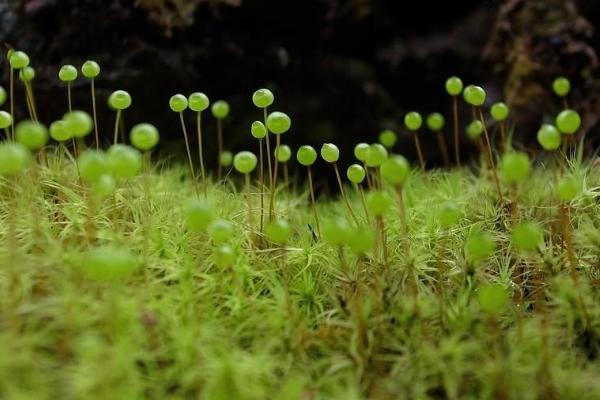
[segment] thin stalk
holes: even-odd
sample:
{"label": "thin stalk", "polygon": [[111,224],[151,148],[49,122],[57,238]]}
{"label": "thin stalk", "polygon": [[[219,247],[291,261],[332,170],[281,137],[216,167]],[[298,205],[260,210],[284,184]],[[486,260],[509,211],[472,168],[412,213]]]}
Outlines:
{"label": "thin stalk", "polygon": [[[274,218],[275,214],[274,197],[276,189],[277,182],[278,168],[278,160],[276,156],[274,159],[274,164],[273,175],[271,185],[270,202],[269,211],[269,215],[271,220]],[[276,135],[276,148],[279,148],[280,144],[280,135]],[[270,157],[270,152],[271,151],[267,150],[268,157]],[[268,139],[267,141],[267,148],[268,146]],[[268,138],[268,131],[267,136]]]}
{"label": "thin stalk", "polygon": [[289,181],[288,165],[287,163],[283,163],[284,177],[284,187],[286,187],[287,188]]}
{"label": "thin stalk", "polygon": [[425,170],[425,162],[418,135],[418,131],[413,131],[413,133],[416,149],[417,151],[420,164],[422,170]]}
{"label": "thin stalk", "polygon": [[570,275],[575,285],[577,285],[577,262],[575,254],[573,250],[572,236],[572,232],[570,226],[570,206],[564,202],[561,202],[559,210],[562,230],[563,240],[566,249],[568,262],[570,269]]}
{"label": "thin stalk", "polygon": [[207,199],[207,185],[204,166],[203,151],[202,129],[201,122],[201,112],[198,112],[196,120],[197,130],[199,157],[201,176],[204,189],[204,195]]}
{"label": "thin stalk", "polygon": [[458,107],[457,96],[453,96],[453,114],[454,136],[454,144],[455,160],[456,164],[460,167],[461,163],[460,162],[460,145],[459,140],[458,117]]}
{"label": "thin stalk", "polygon": [[264,125],[265,125],[267,131],[266,138],[266,154],[268,166],[269,178],[270,190],[272,193],[273,189],[273,176],[271,160],[271,155],[270,144],[269,131],[267,125],[267,109],[266,106],[263,110]]}
{"label": "thin stalk", "polygon": [[248,224],[250,231],[252,228],[252,208],[250,196],[250,174],[245,174],[245,191],[247,200],[248,212]]}
{"label": "thin stalk", "polygon": [[568,100],[567,99],[565,95],[563,98],[562,96],[562,104],[564,110],[565,108],[565,110],[569,108]]}
{"label": "thin stalk", "polygon": [[25,84],[26,96],[28,97],[31,108],[32,114],[32,119],[37,122],[38,120],[37,111],[35,103],[35,96],[34,98],[32,83],[28,82],[23,83]]}
{"label": "thin stalk", "polygon": [[447,145],[446,140],[442,132],[437,130],[436,134],[438,143],[443,159],[445,167],[449,167],[449,157]]}
{"label": "thin stalk", "polygon": [[260,198],[260,219],[259,228],[261,233],[263,232],[264,222],[264,171],[263,150],[263,146],[262,139],[259,139],[259,164],[260,162],[259,170],[259,176]]}
{"label": "thin stalk", "polygon": [[95,135],[96,149],[99,150],[99,134],[98,130],[97,113],[96,103],[95,88],[95,80],[91,78],[91,89],[92,107],[93,115],[94,127]]}
{"label": "thin stalk", "polygon": [[478,108],[479,118],[483,126],[484,135],[486,143],[489,165],[492,171],[492,174],[495,186],[498,193],[499,199],[502,204],[503,200],[503,197],[496,169],[488,133],[487,129],[481,108]]}
{"label": "thin stalk", "polygon": [[384,221],[381,215],[376,215],[376,223],[379,233],[379,238],[378,242],[380,247],[383,264],[387,267],[388,265],[388,252],[386,243],[385,226]]}
{"label": "thin stalk", "polygon": [[222,127],[222,120],[218,118],[217,122],[218,148],[218,179],[220,182],[222,175],[222,167],[219,159],[221,155],[223,152],[223,148]]}
{"label": "thin stalk", "polygon": [[24,83],[25,87],[25,94],[26,104],[28,112],[30,119],[31,120],[35,121],[34,115],[29,96],[29,92],[28,94],[26,83]]}
{"label": "thin stalk", "polygon": [[189,165],[190,171],[194,185],[193,185],[195,189],[196,194],[198,195],[198,191],[196,178],[192,159],[191,150],[189,144],[188,136],[183,114],[183,112],[180,112],[179,115],[184,137],[184,138]]}
{"label": "thin stalk", "polygon": [[349,212],[350,215],[357,226],[359,225],[358,220],[355,215],[352,209],[344,190],[340,175],[339,170],[337,166],[337,163],[333,163],[333,165],[336,176],[340,190],[341,195]]}
{"label": "thin stalk", "polygon": [[363,167],[366,173],[367,185],[369,190],[372,190],[373,188],[373,187],[369,171],[369,167],[367,166],[366,161],[363,161]]}
{"label": "thin stalk", "polygon": [[396,190],[399,206],[399,210],[400,218],[402,225],[404,240],[404,245],[407,258],[409,255],[409,231],[406,214],[406,210],[402,186],[397,186]]}
{"label": "thin stalk", "polygon": [[313,186],[311,167],[307,166],[308,177],[311,200],[313,211],[315,217],[315,221],[317,230],[318,239],[320,239],[321,235],[319,219],[318,215],[317,208],[314,191]]}
{"label": "thin stalk", "polygon": [[119,125],[121,114],[121,109],[117,110],[116,115],[114,129],[114,137],[113,144],[117,144],[118,142]]}
{"label": "thin stalk", "polygon": [[71,82],[67,82],[67,86],[68,102],[68,109],[70,113],[72,110],[72,104],[71,87]]}
{"label": "thin stalk", "polygon": [[368,209],[365,198],[364,193],[361,186],[360,185],[355,183],[354,186],[356,191],[359,193],[361,200],[362,205],[364,210],[365,216],[367,223],[370,223],[370,217],[368,211]]}
{"label": "thin stalk", "polygon": [[[10,112],[13,119],[14,120],[16,119],[14,115],[14,69],[11,65],[10,70],[9,78],[10,80],[9,86],[10,84]],[[15,123],[11,124],[11,134],[10,139],[11,141],[14,137],[15,133],[14,128],[14,124]]]}
{"label": "thin stalk", "polygon": [[504,152],[507,152],[508,150],[508,144],[506,132],[506,126],[504,121],[500,121],[499,124],[500,132],[501,136],[502,148]]}

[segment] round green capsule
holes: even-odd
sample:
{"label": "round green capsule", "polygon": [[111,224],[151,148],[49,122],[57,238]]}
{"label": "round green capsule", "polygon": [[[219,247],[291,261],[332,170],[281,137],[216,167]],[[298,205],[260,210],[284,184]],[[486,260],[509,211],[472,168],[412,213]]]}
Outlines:
{"label": "round green capsule", "polygon": [[267,134],[267,130],[264,124],[260,121],[254,121],[251,126],[251,133],[253,137],[257,139],[261,139],[265,137]]}
{"label": "round green capsule", "polygon": [[340,246],[348,243],[348,239],[352,232],[351,228],[346,220],[338,217],[324,221],[322,232],[324,240],[328,243],[333,246]]}
{"label": "round green capsule", "polygon": [[71,111],[64,115],[63,119],[65,128],[69,133],[71,135],[75,137],[84,137],[88,135],[92,131],[93,127],[93,121],[90,115],[83,111]]}
{"label": "round green capsule", "polygon": [[389,149],[393,148],[397,141],[397,136],[395,132],[391,130],[387,129],[380,132],[379,137],[379,142],[384,146]]}
{"label": "round green capsule", "polygon": [[234,156],[233,162],[234,168],[239,172],[243,174],[248,174],[252,172],[256,168],[257,164],[257,158],[252,152],[246,151],[241,151]]}
{"label": "round green capsule", "polygon": [[60,68],[58,76],[60,80],[64,82],[71,82],[77,79],[78,74],[78,70],[72,65],[64,65]]}
{"label": "round green capsule", "polygon": [[370,213],[374,215],[379,217],[383,216],[391,211],[393,203],[392,199],[386,192],[380,191],[375,191],[367,194],[366,199],[367,207]]}
{"label": "round green capsule", "polygon": [[208,226],[208,232],[211,238],[215,244],[222,244],[226,242],[231,239],[234,233],[234,228],[231,222],[223,219],[214,219]]}
{"label": "round green capsule", "polygon": [[31,82],[35,79],[36,73],[34,68],[30,66],[28,66],[20,70],[19,74],[19,78],[24,82]]}
{"label": "round green capsule", "polygon": [[369,149],[369,144],[365,143],[358,143],[354,148],[354,155],[356,159],[360,161],[365,162],[367,157],[367,153]]}
{"label": "round green capsule", "polygon": [[9,60],[10,66],[14,69],[19,69],[17,70],[24,68],[28,66],[30,62],[29,56],[24,52],[20,51],[13,51],[9,56]]}
{"label": "round green capsule", "polygon": [[38,122],[28,120],[18,123],[15,127],[15,133],[16,141],[32,151],[37,151],[43,148],[47,143],[49,139],[47,128],[42,124]]}
{"label": "round green capsule", "polygon": [[299,163],[304,166],[311,166],[316,161],[317,157],[317,152],[312,146],[308,145],[304,145],[299,148],[297,152],[296,157]]}
{"label": "round green capsule", "polygon": [[157,145],[159,141],[159,133],[157,129],[154,125],[147,123],[141,123],[136,125],[131,129],[130,136],[130,140],[134,147],[142,151],[149,151]]}
{"label": "round green capsule", "polygon": [[277,158],[278,162],[285,163],[289,161],[291,157],[292,153],[291,148],[287,145],[283,144],[275,148],[274,152],[274,156]]}
{"label": "round green capsule", "polygon": [[286,132],[290,129],[291,125],[291,119],[286,113],[276,111],[269,114],[267,118],[267,127],[269,131],[275,134],[282,134]]}
{"label": "round green capsule", "polygon": [[558,129],[564,134],[574,134],[579,128],[581,124],[581,119],[579,113],[571,109],[561,111],[556,118],[555,122]]}
{"label": "round green capsule", "polygon": [[129,178],[137,175],[142,170],[142,156],[139,151],[129,146],[122,144],[114,144],[108,149],[107,153],[109,168],[112,175],[117,178]]}
{"label": "round green capsule", "polygon": [[233,162],[233,153],[230,151],[223,151],[219,156],[219,163],[222,167],[226,167],[227,168],[231,166]]}
{"label": "round green capsule", "polygon": [[206,230],[215,217],[213,208],[205,202],[200,200],[191,200],[185,206],[184,211],[185,221],[188,228],[194,232],[202,232]]}
{"label": "round green capsule", "polygon": [[124,279],[133,273],[140,265],[139,260],[127,249],[110,245],[106,245],[89,250],[83,261],[83,272],[91,279],[99,281],[114,281]]}
{"label": "round green capsule", "polygon": [[289,241],[291,234],[291,229],[287,221],[281,219],[277,219],[269,223],[265,226],[265,234],[268,240],[273,243],[280,245],[284,245]]}
{"label": "round green capsule", "polygon": [[223,245],[216,248],[213,253],[213,257],[215,265],[219,268],[228,268],[234,265],[236,257],[234,249],[228,245]]}
{"label": "round green capsule", "polygon": [[565,202],[569,202],[575,199],[581,193],[582,189],[582,183],[580,179],[573,175],[566,175],[561,178],[558,182],[556,187],[556,191],[557,195],[560,200]]}
{"label": "round green capsule", "polygon": [[257,90],[253,93],[252,100],[255,106],[259,108],[264,108],[268,107],[273,104],[274,100],[274,95],[269,89],[263,88]]}
{"label": "round green capsule", "polygon": [[455,76],[451,76],[453,77],[448,78],[445,83],[445,88],[448,94],[452,96],[459,96],[463,89],[463,83],[461,79]]}
{"label": "round green capsule", "polygon": [[474,120],[467,126],[466,131],[467,136],[469,139],[474,141],[478,139],[483,132],[484,127],[481,121],[477,120]]}
{"label": "round green capsule", "polygon": [[224,100],[219,100],[212,104],[211,111],[214,117],[220,120],[221,120],[227,117],[230,111],[230,107],[228,103]]}
{"label": "round green capsule", "polygon": [[5,111],[0,111],[0,129],[5,129],[11,126],[13,122],[13,120],[11,114]]}
{"label": "round green capsule", "polygon": [[321,157],[327,162],[330,163],[334,163],[338,161],[339,157],[339,148],[334,144],[330,143],[326,143],[322,145],[320,153],[321,153]]}
{"label": "round green capsule", "polygon": [[474,85],[468,85],[463,92],[464,100],[469,104],[473,106],[478,107],[482,106],[485,102],[486,96],[486,92],[482,87]]}
{"label": "round green capsule", "polygon": [[115,181],[112,175],[108,174],[102,174],[99,178],[92,183],[91,188],[94,194],[99,197],[104,198],[109,196],[114,193],[115,187]]}
{"label": "round green capsule", "polygon": [[4,105],[7,99],[7,93],[5,89],[1,86],[0,87],[0,106]]}
{"label": "round green capsule", "polygon": [[351,250],[356,254],[364,254],[372,251],[375,243],[375,233],[372,228],[366,227],[359,227],[350,231],[348,236],[347,243]]}
{"label": "round green capsule", "polygon": [[472,230],[469,234],[465,242],[464,250],[467,260],[477,263],[483,261],[491,256],[495,250],[496,246],[493,238],[490,233],[477,230]]}
{"label": "round green capsule", "polygon": [[346,174],[349,181],[356,184],[359,184],[363,182],[366,176],[366,173],[364,169],[361,165],[357,164],[353,164],[347,168],[347,174]]}
{"label": "round green capsule", "polygon": [[131,97],[129,93],[123,90],[119,90],[112,92],[108,99],[108,103],[111,108],[117,110],[123,110],[129,108],[131,105],[132,101]]}
{"label": "round green capsule", "polygon": [[544,124],[538,131],[537,136],[537,140],[544,150],[551,151],[557,150],[561,144],[561,134],[555,126],[551,124]]}
{"label": "round green capsule", "polygon": [[88,60],[83,63],[81,70],[82,74],[85,78],[89,79],[93,79],[97,77],[100,73],[100,67],[98,63],[92,60]]}
{"label": "round green capsule", "polygon": [[509,109],[507,105],[505,103],[501,102],[497,102],[492,105],[490,112],[492,117],[497,121],[502,121],[506,120],[509,114]]}
{"label": "round green capsule", "polygon": [[437,112],[436,112],[429,114],[426,119],[426,123],[429,129],[434,132],[438,132],[442,130],[444,126],[445,122],[443,115]]}
{"label": "round green capsule", "polygon": [[502,158],[500,167],[500,171],[504,179],[509,183],[519,183],[528,178],[531,172],[531,163],[527,153],[514,151],[505,154]]}
{"label": "round green capsule", "polygon": [[557,77],[553,82],[552,87],[555,94],[560,97],[563,97],[569,94],[570,90],[570,82],[567,78],[563,77]]}
{"label": "round green capsule", "polygon": [[462,212],[459,206],[453,201],[445,201],[441,206],[438,213],[438,219],[441,225],[446,228],[454,226],[459,222],[462,217]]}
{"label": "round green capsule", "polygon": [[404,123],[407,128],[412,131],[417,131],[422,125],[422,118],[421,116],[418,112],[412,111],[408,113],[407,113],[404,118]]}
{"label": "round green capsule", "polygon": [[487,285],[480,287],[477,292],[477,299],[480,307],[485,313],[493,315],[498,314],[505,308],[509,300],[508,294],[505,288],[497,284],[487,284]]}
{"label": "round green capsule", "polygon": [[543,232],[539,225],[533,222],[523,222],[513,228],[512,235],[512,245],[518,250],[524,252],[531,252],[536,251],[543,238]]}
{"label": "round green capsule", "polygon": [[207,109],[210,105],[210,101],[207,95],[201,92],[194,92],[189,96],[188,100],[189,108],[193,111],[197,112],[201,112]]}
{"label": "round green capsule", "polygon": [[78,167],[81,178],[88,182],[95,182],[103,175],[109,172],[109,165],[107,157],[103,152],[92,150],[86,150],[85,152],[81,153],[78,159]]}
{"label": "round green capsule", "polygon": [[19,143],[9,142],[2,142],[0,145],[0,175],[5,176],[13,176],[23,172],[29,164],[31,160],[31,156],[30,152],[26,147]]}
{"label": "round green capsule", "polygon": [[378,167],[382,165],[388,157],[388,153],[384,146],[378,143],[375,143],[370,145],[368,150],[366,156],[365,162],[368,167]]}
{"label": "round green capsule", "polygon": [[410,165],[406,158],[400,155],[395,155],[385,160],[385,162],[381,166],[381,174],[384,180],[389,183],[395,186],[399,186],[403,185],[406,181],[409,175],[410,171]]}
{"label": "round green capsule", "polygon": [[172,111],[179,113],[185,111],[188,107],[188,100],[184,95],[180,94],[176,94],[171,97],[169,101],[169,105]]}
{"label": "round green capsule", "polygon": [[69,131],[66,126],[66,124],[63,120],[59,120],[54,122],[50,125],[49,132],[50,137],[54,140],[60,142],[64,142],[73,138],[72,134]]}

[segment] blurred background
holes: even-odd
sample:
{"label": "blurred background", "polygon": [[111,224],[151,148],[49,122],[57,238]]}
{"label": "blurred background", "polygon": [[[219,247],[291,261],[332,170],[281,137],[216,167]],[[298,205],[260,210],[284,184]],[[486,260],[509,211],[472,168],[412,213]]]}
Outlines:
{"label": "blurred background", "polygon": [[[38,75],[33,83],[41,120],[48,123],[61,117],[67,106],[66,88],[56,77],[61,64],[71,63],[78,67],[88,58],[99,62],[103,70],[97,81],[100,110],[100,129],[108,143],[112,133],[113,115],[106,105],[107,96],[117,88],[131,92],[134,105],[123,114],[128,127],[143,120],[158,125],[162,135],[161,154],[179,157],[185,155],[177,115],[171,112],[167,103],[171,94],[204,91],[213,101],[225,98],[232,106],[224,130],[226,147],[233,151],[257,148],[249,132],[250,123],[262,115],[251,103],[251,94],[259,87],[269,87],[276,95],[273,110],[282,110],[292,116],[293,128],[282,139],[295,149],[302,144],[338,143],[345,163],[351,162],[353,145],[359,141],[374,142],[382,128],[393,128],[401,137],[395,150],[415,160],[413,142],[401,123],[406,111],[441,112],[447,117],[447,131],[449,135],[451,102],[443,87],[447,76],[459,75],[466,84],[475,83],[486,87],[489,103],[504,99],[511,107],[510,123],[522,143],[533,142],[540,123],[553,119],[561,104],[551,91],[552,80],[562,74],[571,80],[570,104],[582,113],[590,151],[595,149],[600,111],[600,79],[598,59],[600,48],[600,2],[592,0],[485,0],[479,1],[307,0],[0,0],[0,43],[28,52]],[[74,108],[90,110],[89,83],[80,77],[74,85]],[[207,112],[205,129],[210,166],[216,163],[215,121]],[[422,136],[429,165],[435,165],[441,160],[434,134],[424,131]],[[27,116],[23,94],[18,92],[21,118]],[[2,85],[7,87],[7,64],[2,60]],[[188,113],[189,129],[194,132],[194,114]],[[462,121],[467,121],[471,112],[461,107]],[[474,150],[463,139],[465,154]]]}

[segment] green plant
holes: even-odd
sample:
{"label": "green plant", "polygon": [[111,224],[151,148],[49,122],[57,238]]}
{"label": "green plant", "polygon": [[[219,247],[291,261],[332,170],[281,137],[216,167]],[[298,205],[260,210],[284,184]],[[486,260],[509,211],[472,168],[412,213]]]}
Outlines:
{"label": "green plant", "polygon": [[122,111],[130,107],[132,102],[131,97],[129,93],[123,90],[119,90],[112,92],[108,99],[108,103],[109,107],[116,111],[116,114],[114,128],[114,135],[113,144],[118,144],[118,139],[119,125],[121,117]]}
{"label": "green plant", "polygon": [[287,164],[291,157],[292,153],[291,148],[285,144],[275,148],[274,152],[274,156],[277,160],[277,161],[283,165],[284,175],[284,186],[288,186],[289,180],[288,166]]}
{"label": "green plant", "polygon": [[372,189],[372,184],[368,168],[366,161],[367,155],[369,148],[369,144],[365,143],[358,143],[354,148],[353,153],[357,160],[361,161],[366,173],[367,184],[369,189]]}
{"label": "green plant", "polygon": [[365,214],[365,218],[368,223],[369,221],[369,214],[361,184],[365,179],[366,175],[366,171],[361,165],[357,164],[353,164],[348,167],[346,175],[348,179],[353,185],[356,191],[359,193]]}
{"label": "green plant", "polygon": [[[14,108],[15,104],[14,95],[14,70],[20,70],[27,67],[30,62],[29,56],[25,52],[21,51],[14,51],[12,49],[8,51],[7,58],[9,62],[9,81],[10,103],[10,114],[14,116]],[[12,127],[12,137],[14,137],[14,124]]]}
{"label": "green plant", "polygon": [[248,223],[250,228],[252,228],[252,207],[250,195],[251,195],[250,186],[250,173],[256,168],[257,164],[257,160],[256,156],[252,153],[248,151],[241,151],[234,156],[233,162],[234,168],[240,173],[244,174],[245,180],[245,189],[248,207]]}
{"label": "green plant", "polygon": [[188,107],[188,99],[184,95],[180,94],[176,94],[171,97],[169,101],[169,105],[172,111],[178,113],[183,133],[186,150],[189,166],[190,174],[194,183],[194,187],[195,187],[197,191],[197,182],[195,174],[191,151],[186,127],[184,118],[183,113]]}
{"label": "green plant", "polygon": [[90,85],[92,105],[92,112],[94,124],[94,128],[96,149],[99,150],[100,143],[99,142],[99,137],[97,117],[96,97],[95,88],[95,79],[99,76],[100,72],[100,67],[98,63],[92,60],[88,60],[83,63],[81,69],[82,75],[90,81]]}
{"label": "green plant", "polygon": [[68,111],[72,111],[72,99],[71,90],[72,82],[76,80],[78,76],[78,72],[76,68],[72,65],[63,65],[60,69],[58,75],[60,80],[67,83],[68,105]]}
{"label": "green plant", "polygon": [[[217,122],[217,134],[219,162],[224,149],[223,144],[223,131],[222,120],[228,116],[230,111],[230,107],[228,103],[224,100],[218,100],[212,104],[211,109],[212,114],[216,118]],[[222,172],[221,164],[220,161],[217,168],[218,172],[218,180],[221,180]]]}
{"label": "green plant", "polygon": [[458,124],[459,124],[458,117],[458,96],[462,93],[463,89],[463,83],[461,79],[455,76],[452,76],[446,80],[445,87],[447,92],[452,98],[453,119],[454,131],[454,145],[455,161],[458,166],[460,166],[460,144]]}
{"label": "green plant", "polygon": [[[270,132],[276,135],[276,148],[279,148],[281,144],[281,135],[289,130],[291,126],[291,120],[289,116],[282,112],[274,111],[267,116],[265,125],[268,128],[267,137],[269,132]],[[278,168],[278,159],[275,158],[273,173],[272,185],[270,191],[269,215],[271,220],[275,217],[275,192],[277,184]],[[266,150],[270,151],[268,145]]]}
{"label": "green plant", "polygon": [[538,143],[541,145],[544,150],[549,151],[553,151],[557,150],[560,146],[561,142],[561,134],[555,126],[551,124],[543,124],[538,131],[537,136]]}
{"label": "green plant", "polygon": [[425,161],[419,139],[418,131],[422,124],[422,117],[418,112],[412,111],[405,115],[404,120],[405,125],[413,134],[414,139],[417,152],[421,168],[421,169],[425,170]]}
{"label": "green plant", "polygon": [[210,105],[210,101],[207,95],[201,92],[193,92],[188,99],[189,108],[196,113],[196,122],[198,146],[199,161],[202,183],[204,190],[204,197],[207,198],[207,183],[205,171],[202,130],[202,112],[206,110]]}
{"label": "green plant", "polygon": [[[260,232],[263,233],[264,219],[264,192],[265,184],[264,177],[263,144],[263,140],[267,135],[267,129],[263,123],[259,121],[254,121],[251,126],[251,133],[254,138],[258,139],[259,143],[259,176],[260,198],[260,207],[261,211],[260,218]],[[270,166],[270,155],[268,155],[269,163]],[[269,181],[273,176],[269,175]],[[271,171],[269,167],[269,173],[271,175]]]}
{"label": "green plant", "polygon": [[340,191],[341,196],[345,204],[349,214],[356,225],[358,225],[358,221],[354,213],[346,195],[341,178],[337,164],[339,157],[339,150],[337,146],[331,143],[326,143],[322,145],[320,153],[324,161],[333,165],[334,170]]}
{"label": "green plant", "polygon": [[509,113],[509,108],[504,102],[498,102],[493,104],[490,110],[490,113],[493,119],[498,122],[500,130],[502,147],[504,151],[508,151],[509,145],[508,138],[506,132],[506,127],[505,122],[508,117]]}
{"label": "green plant", "polygon": [[302,145],[298,150],[296,154],[297,161],[302,165],[307,168],[307,172],[311,201],[315,222],[317,233],[317,239],[321,238],[321,233],[317,207],[313,185],[313,181],[312,177],[311,166],[316,161],[317,157],[317,153],[315,149],[311,146],[307,145]]}
{"label": "green plant", "polygon": [[402,155],[394,155],[386,160],[381,166],[381,175],[383,179],[394,187],[396,191],[398,200],[398,204],[400,212],[400,219],[402,224],[404,235],[404,245],[408,256],[409,244],[409,229],[406,214],[406,208],[404,198],[403,188],[410,174],[410,164]]}
{"label": "green plant", "polygon": [[35,78],[36,74],[35,70],[32,66],[28,66],[20,70],[19,75],[20,80],[23,82],[25,88],[26,100],[28,110],[29,114],[31,120],[38,121],[35,103],[33,94],[32,83]]}
{"label": "green plant", "polygon": [[397,141],[397,136],[395,132],[389,129],[384,129],[386,130],[381,131],[379,135],[379,142],[388,149],[390,150],[393,148]]}
{"label": "green plant", "polygon": [[557,96],[561,98],[564,110],[569,108],[567,98],[571,87],[570,82],[567,78],[563,77],[558,77],[553,81],[552,88],[554,92]]}
{"label": "green plant", "polygon": [[435,112],[428,115],[426,119],[426,123],[429,129],[436,134],[439,149],[444,161],[444,165],[448,168],[450,161],[449,156],[448,149],[445,137],[442,131],[444,126],[445,120],[442,114]]}
{"label": "green plant", "polygon": [[7,139],[11,136],[9,130],[13,122],[13,120],[11,114],[5,111],[0,111],[0,129],[4,129],[5,131],[5,135]]}

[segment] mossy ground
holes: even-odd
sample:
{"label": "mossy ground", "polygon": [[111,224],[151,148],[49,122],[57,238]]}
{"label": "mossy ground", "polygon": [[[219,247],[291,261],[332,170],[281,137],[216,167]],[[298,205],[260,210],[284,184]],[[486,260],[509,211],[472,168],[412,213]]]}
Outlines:
{"label": "mossy ground", "polygon": [[[12,181],[2,180],[1,199],[0,399],[362,399],[431,398],[600,399],[600,207],[599,200],[600,175],[597,168],[583,167],[585,190],[570,206],[577,258],[577,284],[571,279],[559,230],[557,201],[552,187],[557,171],[539,162],[533,175],[518,190],[518,209],[512,217],[508,206],[499,206],[491,180],[464,168],[451,171],[414,172],[406,188],[410,243],[406,248],[397,208],[385,217],[390,265],[384,266],[377,255],[355,256],[347,249],[338,249],[323,241],[315,242],[307,224],[315,225],[306,190],[291,193],[281,186],[277,196],[277,213],[292,225],[292,239],[286,248],[249,243],[258,228],[258,189],[253,188],[253,228],[248,229],[247,204],[238,178],[208,187],[209,200],[220,216],[235,222],[236,233],[230,240],[238,259],[231,268],[220,269],[212,262],[213,245],[207,235],[187,231],[181,206],[195,194],[184,167],[156,164],[150,172],[118,185],[114,198],[96,199],[79,181],[73,165],[34,169]],[[106,243],[124,246],[140,256],[141,267],[126,280],[114,282],[91,281],[81,269],[81,255],[94,246]],[[510,232],[515,220],[536,221],[544,227],[544,243],[537,254],[518,254],[510,245]],[[478,265],[468,264],[463,253],[465,236],[476,226],[493,233],[497,246],[493,257]],[[488,281],[502,284],[511,294],[511,303],[496,317],[489,316],[478,307],[477,289]],[[436,210],[447,199],[455,200],[465,214],[458,226],[445,230],[437,223]],[[348,215],[342,202],[320,198],[318,207],[322,220]],[[348,186],[355,212],[362,218],[360,200]]]}

